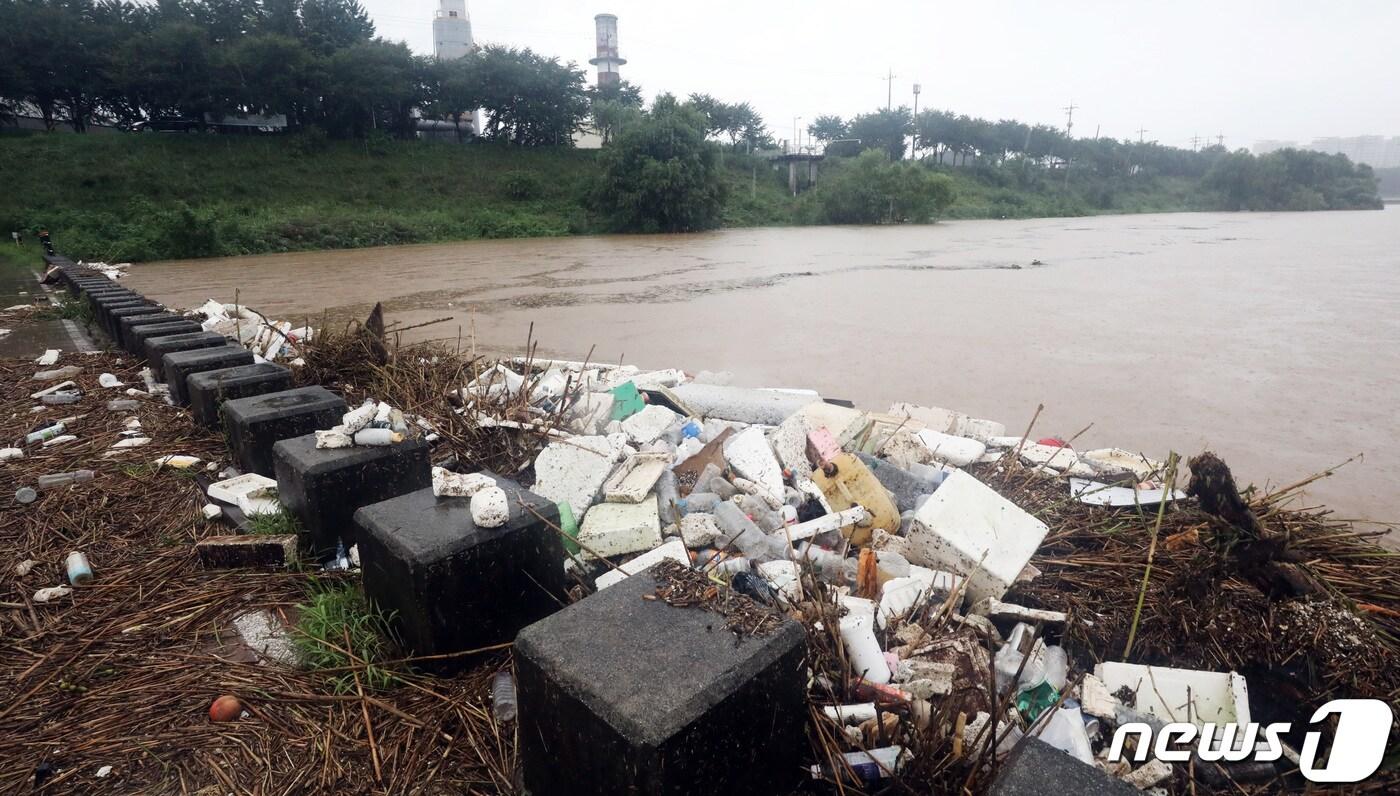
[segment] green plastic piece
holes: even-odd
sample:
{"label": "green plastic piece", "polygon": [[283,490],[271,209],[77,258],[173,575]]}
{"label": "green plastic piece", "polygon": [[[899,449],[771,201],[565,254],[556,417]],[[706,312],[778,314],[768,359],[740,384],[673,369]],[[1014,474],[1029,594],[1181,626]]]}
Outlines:
{"label": "green plastic piece", "polygon": [[581,551],[577,541],[579,531],[578,525],[572,513],[570,505],[566,502],[558,503],[560,529],[565,533],[564,546],[569,553],[576,554]]}
{"label": "green plastic piece", "polygon": [[634,384],[630,381],[610,390],[615,400],[610,419],[620,421],[643,410],[646,406],[646,402]]}
{"label": "green plastic piece", "polygon": [[1035,687],[1019,692],[1016,699],[1017,709],[1028,722],[1033,722],[1046,710],[1055,705],[1059,698],[1059,691],[1048,683],[1043,682]]}

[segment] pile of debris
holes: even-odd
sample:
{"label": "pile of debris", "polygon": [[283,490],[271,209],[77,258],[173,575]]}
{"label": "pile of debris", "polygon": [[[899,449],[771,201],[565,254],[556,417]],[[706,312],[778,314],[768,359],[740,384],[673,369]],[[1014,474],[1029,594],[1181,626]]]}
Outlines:
{"label": "pile of debris", "polygon": [[298,348],[312,339],[313,331],[309,326],[293,327],[290,322],[270,320],[260,312],[238,303],[222,303],[211,299],[188,315],[201,319],[202,330],[223,334],[254,353],[255,362],[285,362],[300,365]]}

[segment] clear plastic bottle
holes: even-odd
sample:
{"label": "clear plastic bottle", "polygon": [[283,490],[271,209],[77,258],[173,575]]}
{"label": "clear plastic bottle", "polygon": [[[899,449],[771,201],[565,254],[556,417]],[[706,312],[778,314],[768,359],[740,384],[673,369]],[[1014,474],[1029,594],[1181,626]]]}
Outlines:
{"label": "clear plastic bottle", "polygon": [[517,716],[517,699],[515,683],[511,672],[503,670],[495,674],[492,683],[492,698],[495,715],[498,720],[504,722],[514,721]]}
{"label": "clear plastic bottle", "polygon": [[754,496],[746,494],[734,496],[731,501],[753,520],[760,530],[766,533],[780,529],[783,525],[781,514],[775,512],[762,500]]}
{"label": "clear plastic bottle", "polygon": [[139,409],[141,405],[139,401],[131,399],[115,399],[108,402],[106,406],[107,410],[115,412],[130,411],[134,411]]}
{"label": "clear plastic bottle", "polygon": [[58,422],[51,426],[34,432],[25,437],[26,444],[34,444],[43,442],[56,437],[62,435],[66,429],[62,422]]}
{"label": "clear plastic bottle", "polygon": [[677,480],[673,471],[666,468],[656,482],[655,489],[658,501],[658,513],[662,525],[679,524],[682,511],[680,512]]}
{"label": "clear plastic bottle", "polygon": [[44,490],[75,483],[83,483],[91,481],[95,478],[95,473],[90,470],[80,470],[72,472],[42,475],[37,478],[37,489]]}
{"label": "clear plastic bottle", "polygon": [[42,396],[40,400],[43,405],[65,405],[77,403],[82,397],[81,393],[73,392],[58,392]]}
{"label": "clear plastic bottle", "polygon": [[717,524],[732,544],[741,550],[746,557],[762,562],[772,557],[768,538],[745,514],[734,502],[724,501],[717,506],[714,513]]}
{"label": "clear plastic bottle", "polygon": [[707,492],[693,492],[683,500],[684,506],[684,513],[711,513],[721,501],[719,495]]}
{"label": "clear plastic bottle", "polygon": [[707,482],[700,482],[706,487],[708,491],[712,492],[727,500],[738,494],[738,490],[728,481],[720,475],[716,475]]}

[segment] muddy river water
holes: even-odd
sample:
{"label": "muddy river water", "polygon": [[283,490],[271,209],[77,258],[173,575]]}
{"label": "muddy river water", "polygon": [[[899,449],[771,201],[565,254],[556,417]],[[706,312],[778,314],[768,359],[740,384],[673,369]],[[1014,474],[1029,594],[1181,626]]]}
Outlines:
{"label": "muddy river water", "polygon": [[1341,516],[1400,521],[1400,207],[1378,212],[1291,214],[1182,214],[1012,221],[953,222],[900,228],[773,228],[681,236],[595,237],[478,242],[148,264],[133,269],[132,286],[167,303],[192,307],[211,297],[240,300],[279,319],[363,317],[377,299],[400,325],[451,318],[406,334],[409,339],[443,338],[488,352],[521,352],[532,322],[541,354],[628,362],[648,366],[731,371],[737,385],[809,387],[877,409],[899,400],[939,405],[1002,421],[1018,434],[1043,402],[1035,435],[1071,435],[1092,423],[1076,447],[1116,445],[1159,455],[1215,449],[1244,480],[1285,485],[1362,452],[1366,457],[1310,490],[1309,498],[1331,505]]}

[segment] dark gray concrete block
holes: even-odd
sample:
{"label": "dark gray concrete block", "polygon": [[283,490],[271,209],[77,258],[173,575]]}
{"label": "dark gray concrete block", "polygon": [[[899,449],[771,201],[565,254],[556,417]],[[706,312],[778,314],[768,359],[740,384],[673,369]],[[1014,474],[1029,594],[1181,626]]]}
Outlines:
{"label": "dark gray concrete block", "polygon": [[[567,599],[563,562],[565,554],[559,535],[548,523],[558,524],[558,505],[492,473],[488,473],[508,495],[511,519],[500,528],[478,528],[472,521],[469,498],[436,498],[431,486],[359,509],[354,515],[365,593],[383,610],[390,613],[399,636],[416,655],[442,654],[512,641],[522,628],[555,612]],[[435,669],[453,669],[473,662],[460,658]]]}
{"label": "dark gray concrete block", "polygon": [[123,349],[130,351],[129,344],[131,330],[136,327],[167,323],[183,322],[194,323],[195,330],[199,330],[199,325],[174,312],[164,310],[154,314],[146,315],[124,316],[116,319],[114,326],[116,330],[114,338]]}
{"label": "dark gray concrete block", "polygon": [[275,474],[273,447],[279,441],[309,434],[317,430],[327,430],[338,424],[348,408],[342,398],[322,387],[314,386],[226,401],[222,408],[223,424],[231,453],[241,470],[271,477]]}
{"label": "dark gray concrete block", "polygon": [[932,494],[941,483],[941,480],[924,479],[887,461],[865,453],[856,454],[868,467],[885,488],[894,494],[897,507],[900,512],[915,510],[918,498],[923,495]]}
{"label": "dark gray concrete block", "polygon": [[225,401],[287,390],[291,387],[291,372],[284,366],[266,362],[194,373],[187,380],[189,404],[196,423],[211,428],[222,428],[221,407]]}
{"label": "dark gray concrete block", "polygon": [[[360,508],[427,487],[432,480],[428,444],[417,438],[389,446],[316,449],[314,433],[277,442],[272,449],[280,501],[299,520],[305,532],[305,546],[311,556],[324,560],[334,554],[338,542],[343,540],[347,547],[358,541],[353,520],[355,512]],[[334,423],[319,428],[329,428],[339,422],[338,414]]]}
{"label": "dark gray concrete block", "polygon": [[1029,737],[1022,740],[1001,764],[999,773],[989,792],[991,796],[1120,796],[1139,796],[1138,790],[1094,767],[1083,763],[1068,754],[1036,738]]}
{"label": "dark gray concrete block", "polygon": [[145,357],[145,343],[147,339],[171,335],[194,333],[202,331],[201,325],[197,322],[186,320],[173,321],[148,324],[137,324],[130,327],[124,339],[126,350],[139,357]]}
{"label": "dark gray concrete block", "polygon": [[202,372],[253,364],[253,353],[244,348],[230,343],[220,347],[174,352],[163,356],[162,366],[172,401],[177,407],[189,404],[189,390],[187,381],[190,376]]}
{"label": "dark gray concrete block", "polygon": [[520,753],[526,790],[537,796],[564,794],[773,794],[790,792],[810,749],[805,734],[807,716],[804,630],[789,618],[767,636],[737,638],[725,629],[723,617],[702,608],[679,608],[643,598],[656,590],[652,575],[643,571],[523,629],[515,641],[514,654],[518,679]]}
{"label": "dark gray concrete block", "polygon": [[213,332],[198,331],[184,334],[177,334],[158,337],[147,337],[145,341],[145,358],[157,381],[165,381],[163,361],[166,354],[197,349],[221,347],[229,344],[229,340],[226,336]]}
{"label": "dark gray concrete block", "polygon": [[148,318],[168,314],[164,308],[153,302],[147,302],[143,305],[128,307],[120,307],[110,310],[107,315],[108,321],[105,328],[109,336],[119,348],[122,343],[120,336],[121,332],[121,320],[125,318]]}
{"label": "dark gray concrete block", "polygon": [[154,303],[144,298],[138,297],[112,301],[99,304],[95,307],[94,316],[100,328],[110,336],[113,322],[113,313],[118,310],[154,307]]}

